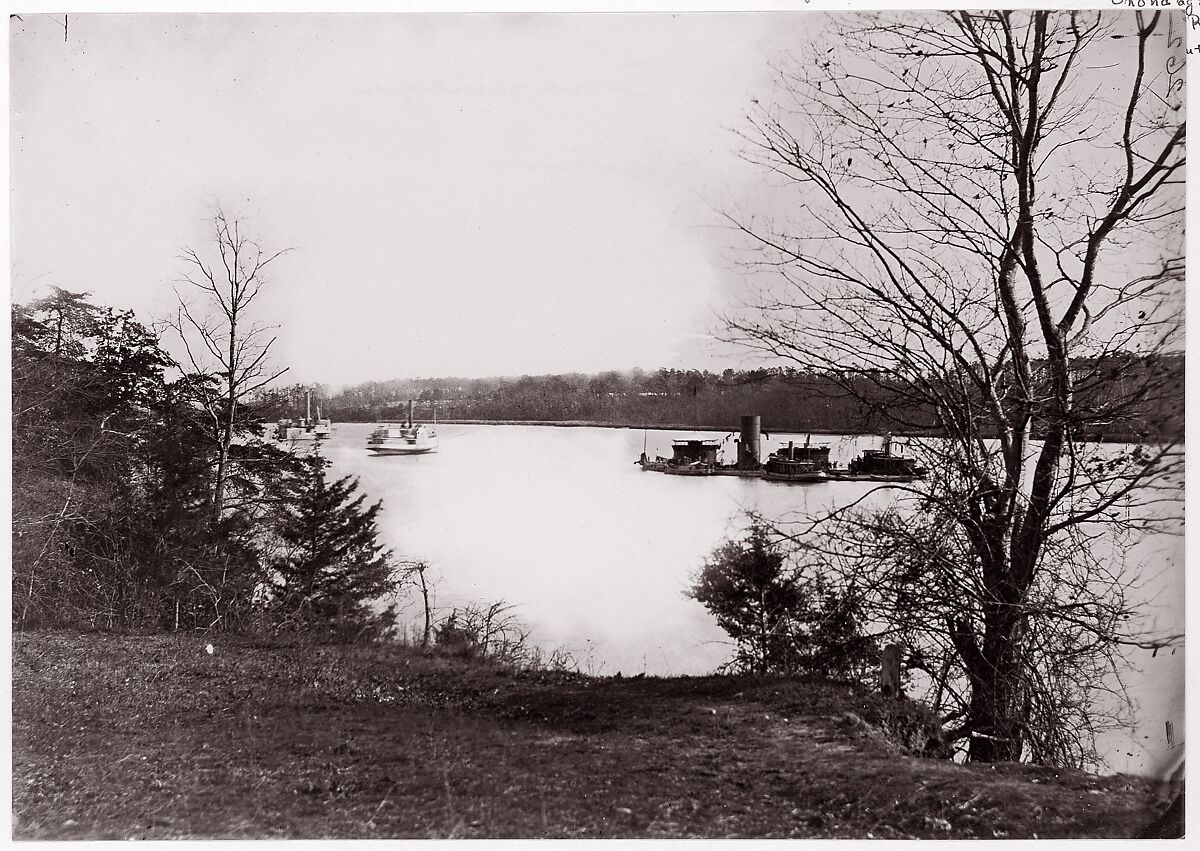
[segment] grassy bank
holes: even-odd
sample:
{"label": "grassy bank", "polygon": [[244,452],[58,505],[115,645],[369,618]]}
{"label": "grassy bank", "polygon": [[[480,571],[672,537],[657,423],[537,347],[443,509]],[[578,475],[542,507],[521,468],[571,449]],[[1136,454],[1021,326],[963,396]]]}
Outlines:
{"label": "grassy bank", "polygon": [[926,720],[918,708],[857,693],[843,685],[768,678],[705,677],[600,679],[565,673],[518,673],[398,647],[335,648],[230,640],[185,636],[135,637],[47,631],[15,634],[13,646],[13,836],[24,839],[575,837],[1118,837],[1135,835],[1161,805],[1163,790],[1154,782],[1011,765],[963,766],[914,755],[927,744]]}

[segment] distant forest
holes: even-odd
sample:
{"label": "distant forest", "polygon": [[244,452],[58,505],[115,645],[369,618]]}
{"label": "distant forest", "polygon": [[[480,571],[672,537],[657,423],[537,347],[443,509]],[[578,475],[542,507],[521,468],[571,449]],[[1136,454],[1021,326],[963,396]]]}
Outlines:
{"label": "distant forest", "polygon": [[[592,374],[576,373],[515,377],[399,379],[359,384],[334,395],[320,393],[324,413],[339,422],[365,422],[404,418],[409,400],[416,402],[416,418],[446,420],[582,422],[640,427],[662,426],[717,430],[736,427],[740,415],[760,414],[764,428],[791,432],[936,434],[941,430],[933,412],[910,404],[882,378],[803,374],[787,368],[744,370],[727,369],[719,375],[708,371],[666,369]],[[1140,382],[1147,390],[1138,409],[1119,411],[1102,434],[1083,435],[1087,439],[1127,440],[1181,437],[1183,430],[1183,355],[1149,358],[1120,354],[1101,362],[1081,362],[1077,393],[1102,403],[1116,383]]]}

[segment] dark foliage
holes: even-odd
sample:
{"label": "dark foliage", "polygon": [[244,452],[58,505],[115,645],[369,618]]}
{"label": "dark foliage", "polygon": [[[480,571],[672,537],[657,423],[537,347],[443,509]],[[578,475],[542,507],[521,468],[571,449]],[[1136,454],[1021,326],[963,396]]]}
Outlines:
{"label": "dark foliage", "polygon": [[156,425],[157,405],[168,392],[162,373],[168,362],[151,333],[128,314],[89,304],[85,295],[54,288],[50,296],[12,310],[13,400],[13,445],[14,621],[21,626],[89,619],[98,626],[129,626],[145,618],[159,583],[146,580],[144,568],[130,564],[131,531],[138,526],[149,480],[150,430]]}
{"label": "dark foliage", "polygon": [[[362,383],[331,396],[322,388],[323,411],[341,421],[371,421],[403,417],[410,398],[430,416],[435,408],[439,419],[539,421],[583,421],[640,426],[663,425],[724,429],[734,426],[742,414],[761,414],[765,425],[776,430],[860,433],[889,432],[944,434],[933,407],[882,376],[865,377],[780,367],[720,373],[670,369],[473,379],[451,377]],[[1080,385],[1078,392],[1087,405],[1104,415],[1093,418],[1104,423],[1083,436],[1090,440],[1130,440],[1146,434],[1182,435],[1183,357],[1143,357],[1119,351],[1104,360],[1102,373],[1113,378]],[[1116,391],[1115,379],[1142,388],[1136,398]],[[279,410],[295,410],[295,400],[289,409],[284,398]],[[1081,372],[1095,366],[1080,362]]]}
{"label": "dark foliage", "polygon": [[214,380],[205,374],[166,378],[172,363],[153,334],[128,313],[90,304],[85,295],[55,288],[49,297],[13,308],[13,619],[18,627],[79,623],[107,629],[237,628],[248,624],[255,588],[262,579],[263,517],[278,490],[272,485],[296,465],[290,455],[252,442],[237,443],[231,454],[227,511],[213,516],[214,427],[201,405]]}
{"label": "dark foliage", "polygon": [[796,563],[794,557],[772,535],[771,527],[754,517],[744,538],[730,541],[717,548],[697,574],[688,594],[706,607],[737,646],[734,658],[729,664],[733,670],[760,673],[800,673],[859,680],[864,679],[878,656],[877,644],[862,632],[862,614],[854,590],[834,587],[819,574]]}
{"label": "dark foliage", "polygon": [[382,504],[365,505],[365,494],[355,495],[359,484],[351,476],[329,482],[325,470],[329,462],[315,454],[304,459],[302,472],[286,480],[287,492],[274,520],[277,550],[270,563],[272,596],[268,609],[276,626],[327,631],[339,637],[349,639],[376,638],[388,633],[396,621],[392,606],[380,611],[372,604],[397,590],[396,572],[391,553],[378,542],[376,520]]}

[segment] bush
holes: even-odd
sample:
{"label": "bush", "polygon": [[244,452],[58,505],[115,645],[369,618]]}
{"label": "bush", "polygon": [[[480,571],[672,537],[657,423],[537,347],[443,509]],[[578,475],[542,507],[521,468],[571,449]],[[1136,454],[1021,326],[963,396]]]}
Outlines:
{"label": "bush", "polygon": [[735,643],[735,655],[725,668],[740,672],[797,674],[802,673],[854,680],[866,680],[878,660],[878,644],[862,631],[861,610],[854,589],[835,587],[810,564],[799,563],[796,552],[786,550],[763,519],[751,515],[749,528],[742,538],[727,542],[715,550],[698,572],[687,594],[704,605]]}

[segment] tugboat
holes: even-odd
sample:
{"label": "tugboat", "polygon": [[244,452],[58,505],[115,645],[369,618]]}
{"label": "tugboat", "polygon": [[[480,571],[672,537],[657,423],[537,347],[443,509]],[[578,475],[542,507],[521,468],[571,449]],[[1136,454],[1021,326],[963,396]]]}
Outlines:
{"label": "tugboat", "polygon": [[367,449],[377,455],[416,455],[434,452],[438,447],[438,439],[436,429],[436,412],[434,425],[426,424],[414,424],[413,415],[413,403],[410,399],[408,406],[408,415],[407,422],[395,423],[381,423],[373,430],[367,442]]}
{"label": "tugboat", "polygon": [[[817,470],[832,470],[837,464],[830,462],[830,444],[811,444],[811,435],[807,435],[803,446],[795,446],[790,440],[786,452],[786,457],[793,460],[810,461]],[[774,454],[785,455],[784,450],[780,449]]]}
{"label": "tugboat", "polygon": [[927,469],[919,464],[915,459],[891,453],[891,434],[884,436],[883,447],[877,450],[864,450],[859,457],[850,462],[847,469],[848,478],[867,478],[886,481],[907,481],[918,478],[922,478],[927,475]]}
{"label": "tugboat", "polygon": [[829,445],[812,446],[809,438],[806,438],[805,445],[797,448],[791,440],[786,449],[782,448],[771,454],[765,465],[764,478],[771,481],[812,484],[829,480]]}
{"label": "tugboat", "polygon": [[321,418],[319,402],[316,407],[316,418],[312,416],[313,401],[311,391],[305,391],[306,411],[304,417],[296,420],[288,418],[279,420],[274,429],[274,436],[277,441],[297,441],[320,440],[327,438],[332,434],[332,424],[329,418]]}

